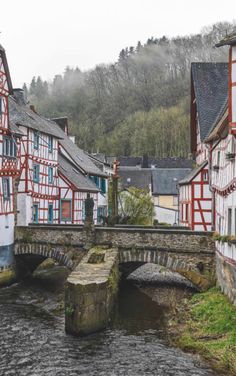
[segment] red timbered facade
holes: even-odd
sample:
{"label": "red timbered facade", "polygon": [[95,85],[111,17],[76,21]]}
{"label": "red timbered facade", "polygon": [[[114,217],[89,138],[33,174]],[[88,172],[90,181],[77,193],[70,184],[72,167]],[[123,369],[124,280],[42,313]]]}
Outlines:
{"label": "red timbered facade", "polygon": [[184,179],[180,183],[180,196],[179,200],[180,204],[180,221],[181,225],[186,226],[193,230],[204,231],[210,231],[212,224],[212,198],[211,193],[209,189],[209,183],[207,162],[203,162],[201,165],[194,170]]}
{"label": "red timbered facade", "polygon": [[[209,159],[209,163],[211,167],[210,182],[211,189],[213,192],[215,200],[215,231],[219,234],[219,238],[226,237],[226,241],[217,240],[216,245],[218,256],[231,265],[236,265],[236,247],[234,243],[230,241],[231,236],[236,236],[236,146],[236,34],[230,36],[226,36],[217,46],[229,45],[229,54],[228,75],[226,82],[228,85],[227,100],[206,140],[211,151]],[[227,237],[230,237],[228,242]]]}
{"label": "red timbered facade", "polygon": [[85,220],[85,200],[88,194],[94,199],[93,217],[95,225],[97,221],[98,196],[99,190],[96,186],[90,179],[83,176],[76,166],[72,164],[69,160],[62,155],[59,155],[59,180],[60,212],[59,223],[83,224]]}
{"label": "red timbered facade", "polygon": [[228,67],[226,63],[193,63],[191,67],[191,121],[190,125],[191,143],[191,151],[196,161],[196,168],[184,179],[180,182],[179,197],[180,224],[195,230],[210,231],[214,226],[214,202],[209,184],[209,167],[208,158],[210,150],[205,140],[212,128],[216,119],[220,112],[227,98],[227,81]]}
{"label": "red timbered facade", "polygon": [[17,178],[19,174],[19,168],[17,156],[19,156],[19,131],[15,132],[15,128],[11,129],[9,118],[9,109],[8,102],[9,96],[12,92],[12,86],[8,67],[4,49],[0,45],[0,269],[11,265],[13,257],[14,229],[16,207],[15,209],[15,187]]}

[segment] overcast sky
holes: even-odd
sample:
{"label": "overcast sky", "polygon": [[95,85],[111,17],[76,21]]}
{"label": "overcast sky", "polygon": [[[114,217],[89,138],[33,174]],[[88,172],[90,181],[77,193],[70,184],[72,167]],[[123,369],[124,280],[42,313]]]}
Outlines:
{"label": "overcast sky", "polygon": [[83,70],[89,69],[100,63],[108,63],[116,60],[121,49],[127,46],[136,46],[137,41],[145,42],[149,37],[174,36],[200,32],[201,28],[220,21],[232,21],[236,16],[236,0],[228,0],[224,2],[220,0],[199,0],[195,1],[187,0],[62,0],[8,0],[1,3],[0,42],[6,50],[9,66],[14,87],[21,87],[24,82],[29,83],[33,76],[40,76],[44,79],[52,79],[55,74],[62,73],[67,65],[73,67],[77,66]]}

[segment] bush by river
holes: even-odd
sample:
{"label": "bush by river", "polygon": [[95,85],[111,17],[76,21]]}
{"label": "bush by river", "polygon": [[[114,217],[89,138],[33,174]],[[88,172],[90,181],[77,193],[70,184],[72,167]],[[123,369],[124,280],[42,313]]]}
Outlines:
{"label": "bush by river", "polygon": [[169,336],[171,343],[185,350],[200,354],[211,363],[214,368],[223,372],[224,376],[236,375],[236,308],[229,302],[228,298],[223,295],[218,288],[213,288],[203,293],[194,294],[190,299],[186,299],[177,306],[172,319],[169,323]]}

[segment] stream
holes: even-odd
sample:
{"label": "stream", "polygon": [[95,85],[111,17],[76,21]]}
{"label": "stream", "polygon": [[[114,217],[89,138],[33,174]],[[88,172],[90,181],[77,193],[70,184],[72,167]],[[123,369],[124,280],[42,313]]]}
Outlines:
{"label": "stream", "polygon": [[[47,375],[54,376],[74,376],[78,375],[91,376],[99,375],[110,376],[146,376],[150,375],[163,376],[212,376],[216,374],[199,358],[168,346],[166,339],[166,324],[168,308],[168,301],[163,303],[163,299],[153,301],[152,296],[159,296],[170,297],[170,291],[162,286],[159,292],[157,287],[147,287],[139,288],[130,283],[122,284],[120,291],[118,309],[110,326],[107,330],[81,338],[66,335],[64,331],[64,314],[62,308],[63,285],[67,272],[63,267],[56,267],[50,271],[40,272],[36,276],[7,288],[0,289],[0,312],[1,316],[0,325],[0,346],[1,350],[0,365],[0,376],[7,376],[43,376]],[[175,290],[171,289],[171,295],[175,294]]]}

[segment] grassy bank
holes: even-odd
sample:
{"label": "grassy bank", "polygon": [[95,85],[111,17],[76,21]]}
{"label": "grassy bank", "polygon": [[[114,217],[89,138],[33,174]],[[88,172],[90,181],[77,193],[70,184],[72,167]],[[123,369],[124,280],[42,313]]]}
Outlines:
{"label": "grassy bank", "polygon": [[213,288],[206,292],[194,295],[192,298],[184,302],[176,311],[175,319],[170,322],[170,338],[173,343],[183,349],[200,354],[212,364],[214,368],[224,371],[223,375],[236,375],[236,309],[222,293],[217,288]]}

